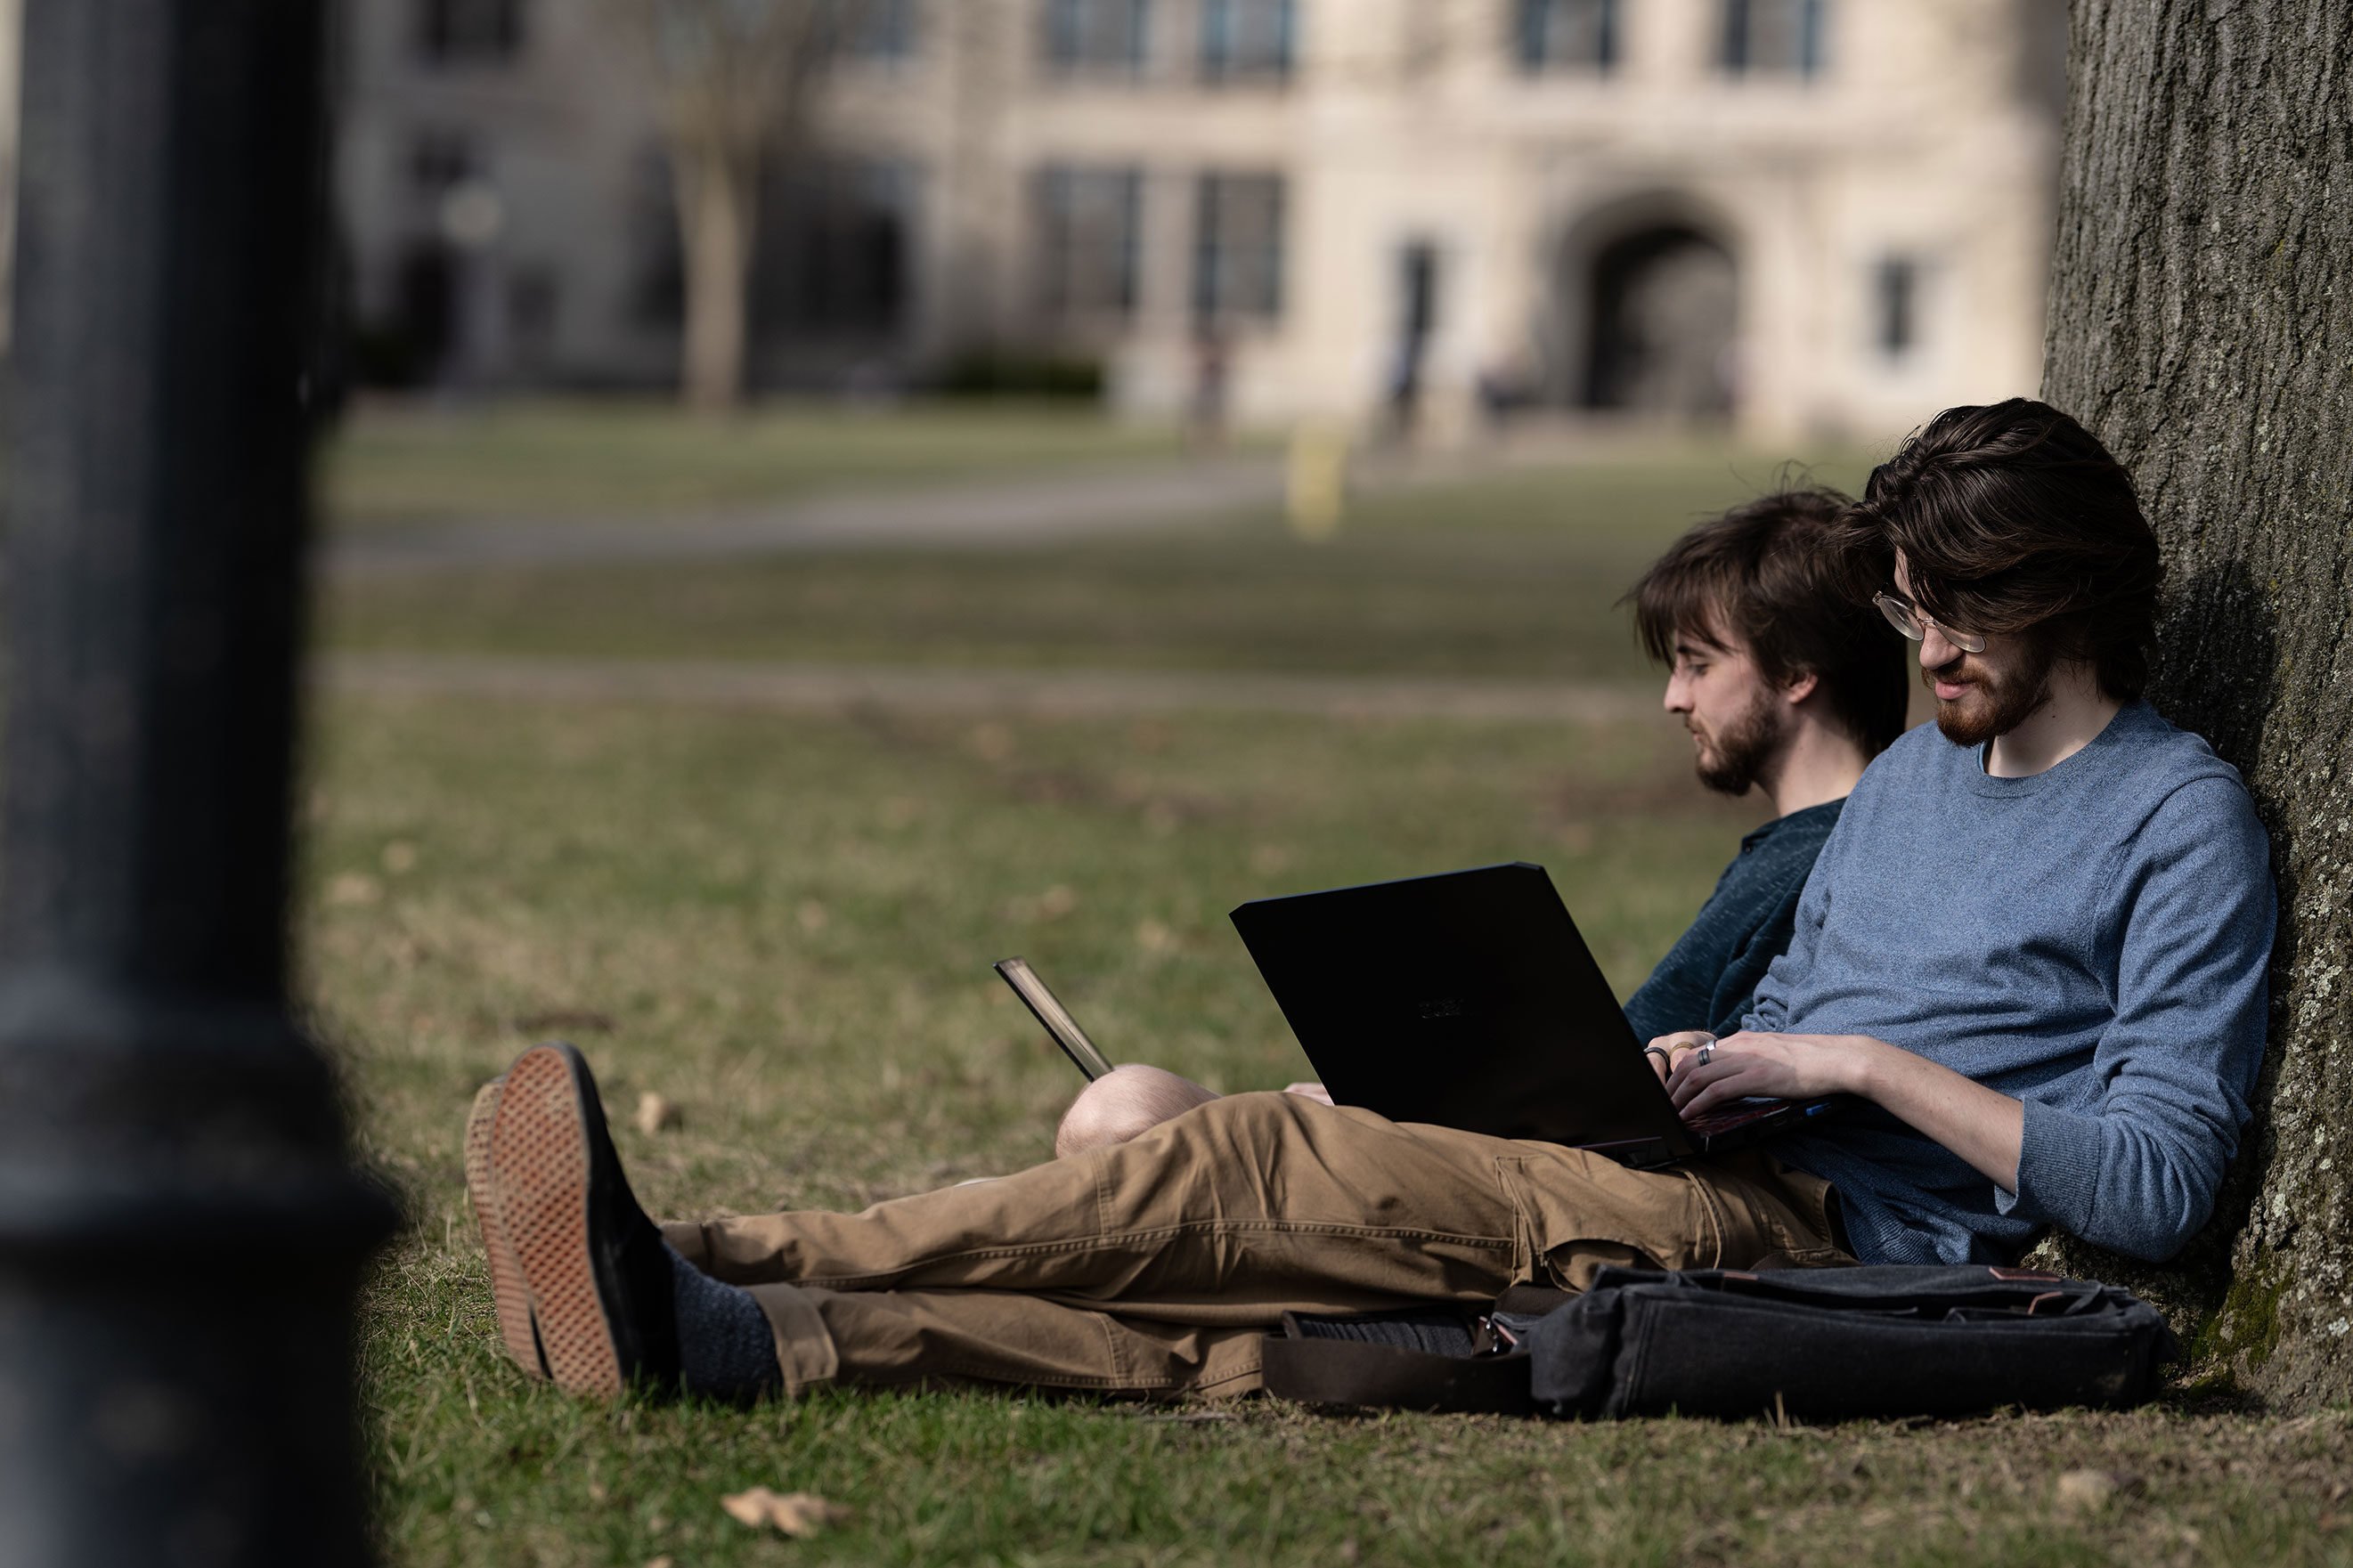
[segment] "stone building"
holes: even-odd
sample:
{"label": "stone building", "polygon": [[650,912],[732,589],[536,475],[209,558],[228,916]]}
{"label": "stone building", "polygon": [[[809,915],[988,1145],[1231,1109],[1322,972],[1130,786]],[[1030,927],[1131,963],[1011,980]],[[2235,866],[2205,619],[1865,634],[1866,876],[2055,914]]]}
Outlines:
{"label": "stone building", "polygon": [[[880,0],[824,89],[818,154],[767,174],[752,284],[754,380],[766,386],[914,387],[970,364],[1099,363],[1116,404],[1139,412],[1180,410],[1214,374],[1243,419],[1412,417],[1440,426],[1523,405],[1736,423],[1747,435],[1896,433],[1944,404],[2031,390],[2037,383],[2063,70],[2063,0]],[[675,375],[681,285],[670,193],[646,77],[606,0],[349,0],[341,173],[352,289],[367,363],[383,374],[551,385],[660,384]]]}

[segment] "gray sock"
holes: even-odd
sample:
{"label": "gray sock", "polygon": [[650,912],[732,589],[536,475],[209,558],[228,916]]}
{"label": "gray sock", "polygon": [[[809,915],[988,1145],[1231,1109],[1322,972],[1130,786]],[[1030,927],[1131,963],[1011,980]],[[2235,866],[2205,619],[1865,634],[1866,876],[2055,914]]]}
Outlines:
{"label": "gray sock", "polygon": [[690,1394],[723,1399],[751,1399],[776,1388],[784,1381],[776,1356],[772,1331],[765,1314],[749,1292],[702,1274],[674,1250],[666,1248],[672,1268],[674,1301],[682,1383]]}

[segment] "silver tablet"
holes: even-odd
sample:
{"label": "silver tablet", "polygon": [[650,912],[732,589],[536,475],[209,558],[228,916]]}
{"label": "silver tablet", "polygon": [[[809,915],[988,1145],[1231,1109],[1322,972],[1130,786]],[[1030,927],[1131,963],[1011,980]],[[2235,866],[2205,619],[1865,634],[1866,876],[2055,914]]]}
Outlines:
{"label": "silver tablet", "polygon": [[1112,1072],[1112,1066],[1062,1005],[1022,958],[1017,956],[997,963],[993,966],[1017,994],[1043,1027],[1091,1081]]}

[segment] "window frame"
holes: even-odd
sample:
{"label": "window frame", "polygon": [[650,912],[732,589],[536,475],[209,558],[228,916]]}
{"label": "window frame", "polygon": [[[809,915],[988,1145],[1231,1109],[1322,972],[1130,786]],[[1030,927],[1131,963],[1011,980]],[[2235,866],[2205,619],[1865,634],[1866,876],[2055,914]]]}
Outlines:
{"label": "window frame", "polygon": [[[1040,58],[1048,72],[1058,77],[1142,78],[1150,67],[1154,0],[1045,0],[1041,8]],[[1101,29],[1091,31],[1086,23],[1089,15],[1116,6],[1126,12],[1127,43],[1124,55],[1092,51],[1090,42]]]}
{"label": "window frame", "polygon": [[[1582,72],[1603,78],[1614,75],[1622,59],[1622,0],[1516,0],[1512,44],[1515,64],[1522,73],[1534,78],[1556,73]],[[1589,5],[1593,13],[1593,47],[1588,56],[1568,57],[1553,47],[1556,26],[1569,5],[1581,3]]]}
{"label": "window frame", "polygon": [[417,60],[432,69],[510,68],[520,60],[528,46],[527,0],[415,0],[413,40]]}
{"label": "window frame", "polygon": [[[1195,177],[1190,302],[1192,319],[1200,325],[1245,320],[1271,325],[1281,321],[1288,305],[1289,223],[1293,205],[1288,176],[1279,170],[1218,169],[1202,171]],[[1265,238],[1252,242],[1262,286],[1253,297],[1237,301],[1232,275],[1246,268],[1235,257],[1241,243],[1224,231],[1230,226],[1235,192],[1254,186],[1271,196]]]}
{"label": "window frame", "polygon": [[[1297,0],[1199,0],[1196,64],[1200,81],[1210,86],[1287,86],[1297,73],[1299,16]],[[1271,15],[1273,32],[1272,53],[1262,56],[1244,56],[1237,51],[1243,34],[1242,25],[1253,16]]]}
{"label": "window frame", "polygon": [[[1828,66],[1829,0],[1720,0],[1717,63],[1722,73],[1734,78],[1781,78],[1810,82],[1824,75]],[[1757,51],[1759,13],[1764,6],[1787,6],[1791,48],[1788,57],[1761,61]]]}
{"label": "window frame", "polygon": [[1875,362],[1884,369],[1900,370],[1918,363],[1925,353],[1925,309],[1930,269],[1925,259],[1915,250],[1893,249],[1882,252],[1871,265],[1869,339]]}
{"label": "window frame", "polygon": [[[1057,162],[1039,164],[1031,174],[1032,237],[1039,284],[1038,308],[1048,320],[1060,323],[1134,321],[1142,303],[1145,172],[1141,164]],[[1118,213],[1107,245],[1085,232],[1085,220],[1094,203],[1088,191],[1111,196],[1099,210]],[[1093,275],[1099,253],[1112,258],[1103,275],[1113,280],[1108,291],[1074,287],[1074,281]]]}

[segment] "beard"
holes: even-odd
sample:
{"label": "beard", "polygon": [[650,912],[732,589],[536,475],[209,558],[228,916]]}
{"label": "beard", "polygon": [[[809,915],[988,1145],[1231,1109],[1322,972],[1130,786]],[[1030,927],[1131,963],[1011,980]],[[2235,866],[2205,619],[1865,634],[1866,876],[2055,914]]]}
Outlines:
{"label": "beard", "polygon": [[2051,675],[2056,661],[2055,649],[2039,641],[2027,642],[2017,668],[1999,676],[1967,654],[1937,669],[1922,669],[1922,680],[1932,691],[1938,678],[1964,682],[1969,688],[1957,701],[1936,700],[1936,722],[1947,740],[1958,746],[1976,748],[2014,730],[2051,699]]}
{"label": "beard", "polygon": [[1695,766],[1699,783],[1711,791],[1736,797],[1746,795],[1767,770],[1778,764],[1788,747],[1788,731],[1782,706],[1770,689],[1759,689],[1754,700],[1715,731],[1694,727],[1686,721],[1697,742]]}

